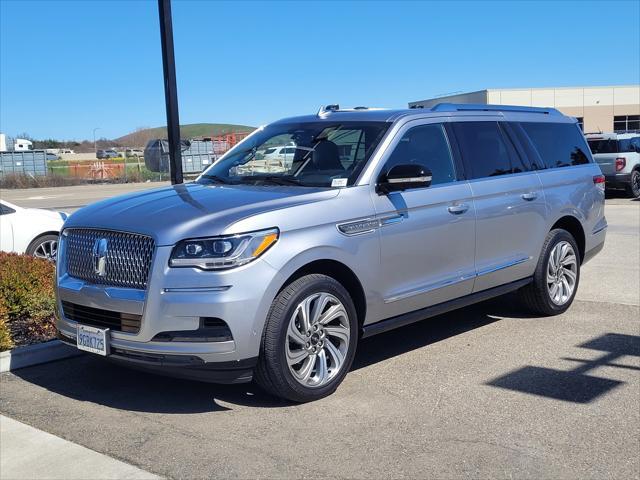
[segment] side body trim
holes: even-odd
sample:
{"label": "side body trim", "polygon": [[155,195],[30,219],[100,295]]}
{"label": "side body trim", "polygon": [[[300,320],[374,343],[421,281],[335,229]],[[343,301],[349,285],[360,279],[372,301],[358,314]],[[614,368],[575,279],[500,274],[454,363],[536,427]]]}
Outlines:
{"label": "side body trim", "polygon": [[468,273],[442,280],[438,282],[400,293],[391,297],[384,299],[385,304],[391,303],[425,293],[438,289],[456,284],[476,277],[476,273]]}
{"label": "side body trim", "polygon": [[532,257],[525,256],[505,263],[483,269],[473,273],[469,272],[434,283],[406,291],[384,299],[385,304],[391,303],[435,290],[441,288],[457,284],[468,280],[474,278],[485,275],[517,265],[518,265],[527,261]]}
{"label": "side body trim", "polygon": [[528,256],[523,256],[511,261],[500,264],[482,269],[477,272],[477,276],[487,275],[488,274],[514,266],[524,263],[532,258]]}
{"label": "side body trim", "polygon": [[495,297],[518,289],[528,284],[532,281],[532,276],[521,280],[467,295],[463,297],[404,314],[364,326],[362,330],[362,334],[361,338],[365,338],[426,319],[438,315]]}

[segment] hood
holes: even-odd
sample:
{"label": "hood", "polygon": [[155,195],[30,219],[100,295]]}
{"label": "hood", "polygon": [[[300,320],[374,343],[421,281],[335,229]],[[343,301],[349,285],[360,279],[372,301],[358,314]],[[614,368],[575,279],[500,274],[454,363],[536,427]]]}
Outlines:
{"label": "hood", "polygon": [[[91,204],[75,212],[66,221],[64,227],[78,227],[108,229],[139,233],[153,237],[158,245],[172,245],[185,238],[208,236],[235,232],[225,232],[226,228],[241,219],[264,212],[302,204],[320,201],[335,197],[338,193],[338,189],[274,186],[222,185],[205,185],[190,183],[154,189],[142,192],[119,196]],[[264,228],[277,227],[277,225],[265,225]]]}

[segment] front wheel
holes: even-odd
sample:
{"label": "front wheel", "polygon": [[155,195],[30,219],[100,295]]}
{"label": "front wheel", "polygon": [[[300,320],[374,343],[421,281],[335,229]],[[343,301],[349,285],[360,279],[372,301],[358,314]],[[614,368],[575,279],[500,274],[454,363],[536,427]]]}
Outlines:
{"label": "front wheel", "polygon": [[347,290],[335,279],[321,274],[312,274],[297,279],[282,290],[275,299],[269,312],[264,331],[260,357],[256,371],[256,380],[260,386],[270,393],[285,399],[297,402],[306,402],[316,400],[333,393],[349,371],[355,354],[358,334],[357,316],[353,302]]}
{"label": "front wheel", "polygon": [[627,193],[633,198],[640,198],[640,170],[633,170],[631,173],[630,183],[627,187]]}
{"label": "front wheel", "polygon": [[565,312],[573,302],[577,291],[580,275],[580,260],[578,247],[573,236],[564,229],[555,229],[550,231],[545,240],[532,282],[520,291],[522,299],[527,307],[535,313],[548,316],[555,315]]}

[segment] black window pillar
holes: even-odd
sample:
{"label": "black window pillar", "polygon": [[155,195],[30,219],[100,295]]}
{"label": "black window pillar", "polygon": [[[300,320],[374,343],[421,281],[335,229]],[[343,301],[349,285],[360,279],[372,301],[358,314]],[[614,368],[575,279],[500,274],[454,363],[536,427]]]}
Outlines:
{"label": "black window pillar", "polygon": [[162,51],[164,82],[167,122],[170,163],[169,167],[172,184],[176,184],[183,183],[183,176],[181,154],[180,134],[177,91],[172,23],[171,6],[171,0],[158,0]]}

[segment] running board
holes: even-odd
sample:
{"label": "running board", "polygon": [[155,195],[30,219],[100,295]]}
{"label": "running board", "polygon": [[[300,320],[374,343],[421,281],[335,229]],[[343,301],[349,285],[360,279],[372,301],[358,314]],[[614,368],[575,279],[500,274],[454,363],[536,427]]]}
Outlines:
{"label": "running board", "polygon": [[441,314],[477,303],[486,300],[514,291],[532,282],[532,276],[521,280],[467,295],[456,299],[431,306],[370,324],[363,327],[361,338],[365,338],[382,333],[420,321]]}

